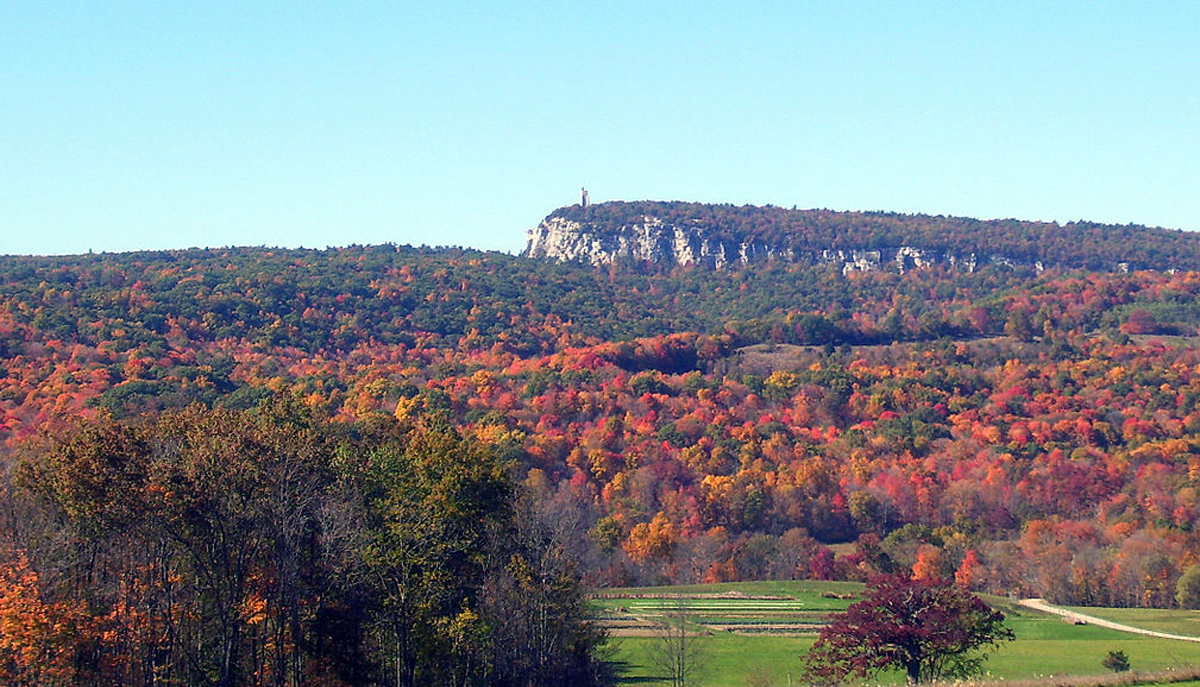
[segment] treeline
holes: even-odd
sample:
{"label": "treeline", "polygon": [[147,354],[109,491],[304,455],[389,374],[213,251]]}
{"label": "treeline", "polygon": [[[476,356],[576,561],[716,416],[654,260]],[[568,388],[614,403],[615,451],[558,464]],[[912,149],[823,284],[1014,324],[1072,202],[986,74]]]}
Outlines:
{"label": "treeline", "polygon": [[1112,271],[1118,263],[1130,263],[1135,269],[1200,269],[1200,236],[1176,230],[1131,225],[1108,225],[1089,222],[1053,223],[1012,220],[992,220],[879,212],[839,212],[827,210],[799,210],[768,206],[647,201],[627,202],[617,201],[581,207],[576,205],[559,209],[550,215],[589,224],[602,231],[642,223],[647,216],[683,228],[701,227],[709,238],[736,244],[753,240],[780,250],[873,249],[909,246],[949,252],[961,256],[977,253],[988,256],[998,255],[1031,263],[1039,260],[1049,265]]}
{"label": "treeline", "polygon": [[537,520],[511,473],[517,467],[433,417],[402,424],[384,415],[349,425],[330,423],[288,397],[273,397],[254,412],[192,407],[153,418],[119,421],[103,416],[25,448],[6,462],[0,529],[0,681],[8,685],[450,685],[586,685],[606,682],[594,649],[603,637],[587,620],[586,603],[571,556],[555,538],[550,523]]}
{"label": "treeline", "polygon": [[[623,340],[682,332],[722,333],[731,322],[767,322],[768,331],[735,328],[740,346],[769,340],[769,326],[805,316],[812,327],[791,328],[785,337],[799,343],[828,339],[850,343],[876,343],[990,332],[989,323],[965,322],[969,305],[990,309],[989,318],[1002,327],[1009,314],[996,312],[997,296],[1033,286],[1052,293],[1063,273],[1049,270],[1041,279],[995,267],[968,274],[934,268],[908,274],[868,273],[843,276],[834,268],[771,264],[744,271],[716,272],[692,269],[644,273],[624,269],[598,270],[491,253],[382,246],[311,250],[230,249],[47,258],[0,257],[0,357],[35,357],[46,344],[85,346],[113,356],[132,352],[154,361],[179,349],[221,348],[226,341],[258,349],[296,349],[308,354],[343,354],[361,346],[384,345],[412,348],[494,347],[525,357],[588,342]],[[1200,312],[1181,295],[1168,315],[1186,325],[1198,321]],[[1147,277],[1126,280],[1135,291]]]}

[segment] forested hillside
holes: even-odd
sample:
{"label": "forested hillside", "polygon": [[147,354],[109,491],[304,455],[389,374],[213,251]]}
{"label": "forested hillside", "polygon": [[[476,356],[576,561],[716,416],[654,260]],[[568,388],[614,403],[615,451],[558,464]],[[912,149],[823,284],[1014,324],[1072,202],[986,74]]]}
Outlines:
{"label": "forested hillside", "polygon": [[[1200,273],[1144,271],[1123,274],[1049,269],[1037,274],[994,267],[858,273],[774,262],[741,271],[562,264],[463,250],[375,246],[325,250],[226,249],[49,258],[0,257],[0,412],[5,450],[0,573],[28,592],[0,596],[0,614],[34,613],[17,602],[34,598],[65,625],[94,628],[88,637],[62,637],[43,627],[40,641],[86,648],[96,670],[224,673],[187,655],[193,637],[226,638],[209,649],[279,670],[298,670],[323,652],[361,650],[378,670],[419,664],[429,674],[499,681],[506,659],[471,624],[527,583],[553,601],[553,574],[592,585],[783,578],[863,579],[876,570],[952,576],[980,591],[1041,595],[1066,603],[1169,607],[1181,573],[1200,559]],[[404,528],[385,524],[430,494],[461,487],[426,450],[432,438],[495,469],[476,476],[497,488],[490,530],[439,556],[468,572],[438,607],[411,610],[441,643],[459,637],[474,663],[391,648],[405,630],[373,623],[387,598],[369,586],[327,587],[344,570],[403,564],[371,557],[371,537],[404,537]],[[191,544],[243,505],[252,551],[234,596],[212,597]],[[257,530],[279,520],[257,478],[283,469],[297,455],[312,491],[297,511],[305,543]],[[140,613],[160,619],[164,654],[123,654]],[[562,670],[589,671],[585,626],[560,650]],[[421,467],[430,475],[411,485],[379,467],[383,458]],[[346,646],[320,643],[334,622],[361,639]],[[1151,259],[1170,258],[1172,232],[1163,244],[1128,244]],[[291,575],[301,574],[310,599],[277,595]],[[9,671],[27,646],[4,637],[0,652]],[[230,444],[207,443],[194,427],[230,428]],[[1072,239],[1082,265],[1113,257]],[[211,491],[229,496],[196,512],[187,501]],[[330,684],[364,684],[379,675],[325,675]],[[236,441],[276,448],[243,458]],[[324,505],[341,499],[359,510],[339,516]],[[480,507],[466,489],[460,508]],[[234,470],[228,481],[204,471]],[[298,446],[319,439],[317,455]]]}

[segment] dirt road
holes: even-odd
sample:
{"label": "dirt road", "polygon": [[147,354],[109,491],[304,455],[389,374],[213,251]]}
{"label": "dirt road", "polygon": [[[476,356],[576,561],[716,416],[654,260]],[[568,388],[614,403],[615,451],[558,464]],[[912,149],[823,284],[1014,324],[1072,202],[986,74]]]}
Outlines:
{"label": "dirt road", "polygon": [[1138,628],[1103,619],[1047,604],[1042,598],[1020,599],[1020,605],[1036,610],[1062,616],[1068,620],[1124,632],[1160,638],[1193,642],[1200,642],[1200,637],[1173,634]]}

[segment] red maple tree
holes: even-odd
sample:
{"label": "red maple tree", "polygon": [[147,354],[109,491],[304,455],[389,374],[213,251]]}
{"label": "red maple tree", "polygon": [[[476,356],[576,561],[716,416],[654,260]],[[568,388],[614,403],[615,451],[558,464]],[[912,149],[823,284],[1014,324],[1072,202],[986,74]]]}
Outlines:
{"label": "red maple tree", "polygon": [[900,574],[876,577],[868,586],[865,597],[831,618],[805,659],[808,675],[815,683],[824,684],[838,682],[849,676],[867,677],[883,671],[898,669],[904,670],[910,683],[939,679],[964,677],[977,672],[986,656],[983,650],[1014,638],[1012,631],[1003,625],[1004,615],[990,608],[964,587],[946,579],[919,579]]}

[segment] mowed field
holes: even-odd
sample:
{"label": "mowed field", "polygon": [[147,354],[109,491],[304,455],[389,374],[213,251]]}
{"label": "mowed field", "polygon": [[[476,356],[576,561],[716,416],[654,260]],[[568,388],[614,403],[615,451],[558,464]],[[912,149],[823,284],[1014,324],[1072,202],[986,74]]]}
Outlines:
{"label": "mowed field", "polygon": [[[714,687],[763,687],[806,684],[802,676],[802,658],[813,642],[825,616],[848,607],[862,587],[853,583],[794,581],[604,590],[592,601],[598,618],[610,633],[609,651],[625,685],[668,685],[651,656],[660,642],[655,635],[664,612],[675,613],[683,609],[702,653],[693,684]],[[1088,625],[1073,625],[1056,616],[1025,609],[1008,599],[985,596],[985,600],[1005,613],[1017,639],[994,651],[979,679],[1062,687],[1077,684],[1096,684],[1115,677],[1101,665],[1108,651],[1124,651],[1136,674],[1200,670],[1200,643],[1146,637]],[[1139,627],[1179,634],[1200,636],[1200,611],[1075,608],[1079,612]],[[904,684],[903,674],[883,675],[871,683]],[[1073,679],[1093,676],[1100,679],[1081,683]]]}

